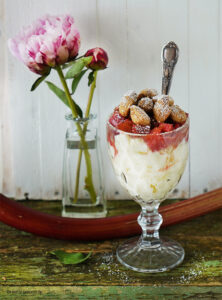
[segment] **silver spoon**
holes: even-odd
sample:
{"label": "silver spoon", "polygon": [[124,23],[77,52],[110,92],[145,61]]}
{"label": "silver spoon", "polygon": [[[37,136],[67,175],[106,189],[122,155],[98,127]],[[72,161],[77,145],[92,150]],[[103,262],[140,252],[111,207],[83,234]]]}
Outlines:
{"label": "silver spoon", "polygon": [[163,69],[162,86],[162,94],[164,95],[168,95],[170,90],[173,73],[174,68],[177,62],[179,54],[179,49],[177,45],[173,42],[171,41],[163,47],[162,54]]}

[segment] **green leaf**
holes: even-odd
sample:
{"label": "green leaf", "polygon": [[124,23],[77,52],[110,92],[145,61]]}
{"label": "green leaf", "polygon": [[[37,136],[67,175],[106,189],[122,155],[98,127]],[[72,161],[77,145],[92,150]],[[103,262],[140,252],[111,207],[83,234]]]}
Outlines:
{"label": "green leaf", "polygon": [[88,57],[83,57],[81,58],[85,65],[87,65],[92,61],[93,57],[94,56],[86,56]]}
{"label": "green leaf", "polygon": [[69,105],[68,100],[64,91],[52,83],[53,82],[46,81],[47,84],[50,90],[54,92],[54,94],[56,94],[60,99],[61,101],[62,99],[63,103],[69,107]]}
{"label": "green leaf", "polygon": [[[50,90],[61,100],[62,100],[62,102],[70,108],[68,100],[64,91],[52,83],[53,82],[46,81],[47,84]],[[82,118],[83,114],[81,109],[77,103],[73,100],[74,104],[75,104],[78,115]]]}
{"label": "green leaf", "polygon": [[88,69],[86,69],[80,72],[80,73],[75,76],[72,82],[72,94],[74,94],[77,87],[81,79]]}
{"label": "green leaf", "polygon": [[92,58],[92,56],[88,56],[90,57],[83,57],[75,61],[67,72],[65,78],[67,79],[74,78],[74,76],[75,76],[82,71],[83,68],[91,62]]}
{"label": "green leaf", "polygon": [[89,73],[88,80],[88,86],[90,86],[94,80],[94,71],[92,71]]}
{"label": "green leaf", "polygon": [[61,66],[63,70],[68,68],[72,66],[76,61],[76,60],[72,61],[71,61],[62,65]]}
{"label": "green leaf", "polygon": [[69,253],[61,250],[58,250],[50,252],[50,254],[54,255],[64,264],[77,264],[81,263],[85,261],[91,256],[92,252],[91,252],[86,255],[83,255],[85,254],[79,252],[77,253]]}
{"label": "green leaf", "polygon": [[44,81],[47,76],[48,76],[50,72],[48,74],[44,75],[41,76],[37,78],[37,79],[33,84],[30,90],[30,91],[34,91],[41,83],[42,82]]}
{"label": "green leaf", "polygon": [[75,62],[83,57],[84,56],[79,56],[81,57],[76,58],[73,60],[66,63],[62,65],[61,66],[62,69],[65,69],[71,67]]}
{"label": "green leaf", "polygon": [[83,114],[82,110],[78,104],[73,100],[75,104],[77,113],[80,118],[84,117],[83,116]]}

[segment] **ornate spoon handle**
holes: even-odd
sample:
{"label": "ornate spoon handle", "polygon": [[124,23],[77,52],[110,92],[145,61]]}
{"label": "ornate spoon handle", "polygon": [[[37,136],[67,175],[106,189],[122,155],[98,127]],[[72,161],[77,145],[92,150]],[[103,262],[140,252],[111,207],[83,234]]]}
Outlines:
{"label": "ornate spoon handle", "polygon": [[172,41],[165,45],[162,52],[163,69],[162,86],[162,94],[167,95],[169,92],[171,84],[172,79],[173,71],[178,59],[179,53],[179,49],[177,45],[173,42]]}

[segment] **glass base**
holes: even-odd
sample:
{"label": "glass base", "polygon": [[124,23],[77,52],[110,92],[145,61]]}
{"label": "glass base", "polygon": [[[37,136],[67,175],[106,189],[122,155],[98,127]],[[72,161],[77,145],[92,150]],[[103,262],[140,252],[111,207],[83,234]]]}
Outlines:
{"label": "glass base", "polygon": [[89,206],[71,205],[63,205],[62,215],[63,217],[76,218],[99,218],[106,217],[107,213],[106,207],[100,204],[95,206],[93,205]]}
{"label": "glass base", "polygon": [[63,198],[63,203],[62,215],[63,217],[76,218],[99,218],[106,217],[107,213],[106,204],[106,202],[104,198],[97,197],[97,201],[93,204],[90,199],[78,199],[76,203],[75,204],[71,198]]}
{"label": "glass base", "polygon": [[152,273],[163,272],[171,269],[177,266],[183,261],[185,253],[181,245],[173,240],[166,238],[161,238],[159,246],[154,246],[150,247],[145,245],[144,247],[141,243],[141,238],[136,237],[129,240],[120,245],[117,250],[117,257],[120,263],[129,268],[135,271],[148,273]]}
{"label": "glass base", "polygon": [[62,213],[62,217],[77,218],[101,218],[106,217],[107,213],[107,211],[97,212],[88,212],[84,213],[72,212],[68,212],[65,210],[63,210]]}

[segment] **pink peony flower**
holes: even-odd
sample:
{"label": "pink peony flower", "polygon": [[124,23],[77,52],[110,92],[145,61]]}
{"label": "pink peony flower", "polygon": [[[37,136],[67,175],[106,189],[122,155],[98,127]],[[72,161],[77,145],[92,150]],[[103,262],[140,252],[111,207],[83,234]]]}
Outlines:
{"label": "pink peony flower", "polygon": [[108,63],[108,56],[105,50],[97,47],[98,48],[95,48],[88,50],[84,56],[86,57],[89,56],[93,56],[91,63],[87,65],[87,67],[93,70],[101,70],[106,68]]}
{"label": "pink peony flower", "polygon": [[49,15],[37,20],[34,24],[23,29],[23,32],[14,38],[9,40],[8,43],[9,48],[12,54],[19,59],[32,71],[38,74],[47,74],[51,68],[71,60],[77,56],[80,45],[80,35],[74,24],[74,19],[70,16],[52,16]]}

